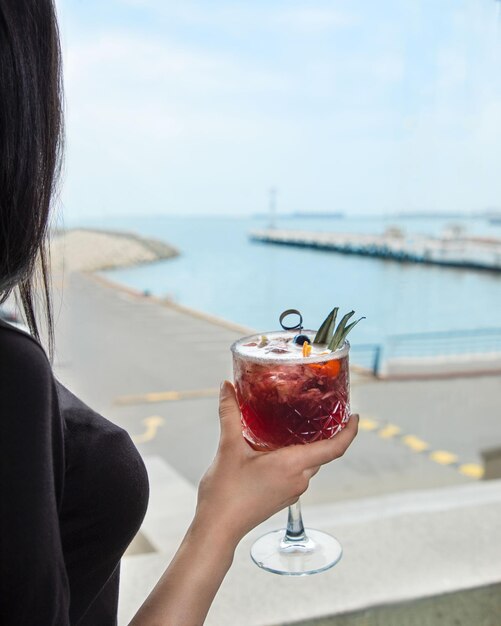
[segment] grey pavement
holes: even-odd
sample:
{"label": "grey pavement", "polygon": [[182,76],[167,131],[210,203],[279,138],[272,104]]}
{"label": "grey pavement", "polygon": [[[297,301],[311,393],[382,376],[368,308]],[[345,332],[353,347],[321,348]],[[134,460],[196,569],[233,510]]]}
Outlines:
{"label": "grey pavement", "polygon": [[[252,541],[264,531],[284,525],[283,511],[245,537],[207,619],[207,626],[264,626],[305,625],[318,618],[318,625],[374,626],[465,625],[467,616],[472,614],[471,626],[496,626],[494,618],[498,602],[487,586],[501,583],[501,541],[499,519],[501,512],[501,481],[475,481],[458,471],[460,464],[479,462],[483,448],[492,448],[501,443],[501,422],[498,405],[501,379],[497,377],[411,382],[376,381],[355,375],[352,388],[353,403],[366,425],[347,455],[319,472],[303,499],[305,523],[337,535],[346,550],[340,565],[319,576],[290,579],[265,573],[251,563],[248,552]],[[136,440],[147,465],[151,486],[151,497],[138,550],[123,558],[119,623],[126,624],[168,564],[190,522],[196,502],[196,484],[213,457],[218,439],[217,399],[213,396],[148,403],[145,396],[135,403],[116,403],[125,396],[219,388],[220,381],[231,376],[230,344],[242,331],[96,281],[93,277],[75,274],[67,282],[58,318],[56,366],[57,375],[88,404],[128,430]],[[480,589],[476,609],[453,621],[440,617],[460,591]],[[402,434],[412,435],[428,443],[431,450],[456,454],[459,460],[449,467],[430,460],[428,451],[417,453],[403,443]]]}
{"label": "grey pavement", "polygon": [[[140,437],[147,427],[143,420],[158,415],[163,421],[153,438],[137,445],[144,455],[159,455],[195,485],[214,456],[218,438],[217,398],[211,397],[154,403],[116,404],[118,397],[156,392],[216,389],[224,378],[231,378],[230,344],[243,333],[182,312],[175,308],[113,288],[89,276],[74,273],[67,282],[58,315],[56,369],[61,379],[94,408],[126,428],[133,436]],[[442,450],[458,456],[458,461],[450,467],[430,461],[429,452],[416,453],[403,444],[400,435],[384,439],[376,432],[362,431],[347,455],[323,469],[312,482],[303,502],[311,504],[412,489],[424,489],[470,482],[472,478],[458,473],[457,465],[480,462],[482,450],[501,445],[501,376],[426,381],[380,381],[356,376],[352,386],[352,405],[364,417],[374,418],[380,427],[390,423],[401,429],[401,434],[414,435],[429,444],[431,450]]]}
{"label": "grey pavement", "polygon": [[501,443],[501,375],[478,377],[461,377],[444,380],[384,381],[383,383],[373,380],[355,388],[354,393],[358,407],[362,411],[385,417],[388,421],[401,425],[407,432],[411,432],[432,443],[434,448],[451,449],[465,459],[480,460],[481,451]]}

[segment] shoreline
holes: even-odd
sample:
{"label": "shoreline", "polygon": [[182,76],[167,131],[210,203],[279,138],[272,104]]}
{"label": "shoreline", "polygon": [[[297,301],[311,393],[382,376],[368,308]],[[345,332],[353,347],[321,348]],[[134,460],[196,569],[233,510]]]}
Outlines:
{"label": "shoreline", "polygon": [[[412,381],[418,382],[489,377],[499,377],[501,373],[501,367],[469,368],[450,369],[446,367],[444,371],[437,370],[432,366],[443,359],[442,355],[421,360],[421,367],[415,370],[411,366],[409,371],[385,371],[376,376],[371,370],[352,361],[350,365],[351,372],[361,379],[386,381],[406,383]],[[86,274],[94,281],[114,291],[127,294],[129,297],[141,300],[146,299],[151,302],[167,307],[176,311],[231,331],[236,331],[244,336],[254,334],[259,331],[253,328],[242,325],[222,317],[185,305],[176,302],[170,299],[147,293],[95,272],[90,272]],[[466,362],[476,355],[462,355],[467,357]],[[413,359],[407,359],[407,365],[412,365]]]}
{"label": "shoreline", "polygon": [[[163,260],[177,258],[181,252],[173,246],[157,239],[148,238],[129,231],[116,231],[105,229],[79,227],[67,229],[56,230],[50,239],[52,269],[63,273],[75,271],[85,273],[93,280],[119,292],[125,293],[132,297],[140,299],[144,298],[196,318],[242,334],[252,334],[255,330],[227,319],[181,304],[167,298],[163,298],[102,275],[101,272],[143,265]],[[120,245],[122,256],[111,262],[108,252],[102,252],[103,245],[112,242]],[[88,255],[88,246],[98,246],[98,255]],[[137,253],[139,247],[144,255],[139,257]],[[75,245],[79,248],[76,252],[70,248]],[[75,235],[78,239],[75,243]]]}
{"label": "shoreline", "polygon": [[[222,317],[185,305],[176,302],[167,298],[162,298],[153,294],[146,294],[140,290],[127,285],[95,272],[90,272],[86,274],[94,281],[114,291],[126,294],[130,297],[141,300],[146,299],[151,302],[164,306],[189,316],[212,324],[231,331],[235,331],[239,333],[243,336],[254,334],[258,332],[256,329],[242,325]],[[373,374],[366,368],[354,363],[350,363],[350,369],[352,373],[363,378],[372,379],[374,378]]]}
{"label": "shoreline", "polygon": [[[182,304],[171,299],[150,293],[148,289],[133,288],[113,277],[103,276],[100,272],[143,265],[177,257],[180,251],[170,245],[158,240],[141,236],[131,232],[106,230],[87,228],[78,228],[55,232],[52,242],[53,269],[65,275],[75,271],[85,273],[98,282],[135,298],[145,298],[162,305],[243,335],[254,334],[254,329],[221,316]],[[404,358],[387,358],[380,369],[375,370],[366,364],[362,354],[362,361],[357,362],[355,353],[351,365],[352,370],[360,375],[390,380],[421,380],[499,375],[501,371],[501,356],[497,354],[462,355],[451,360],[442,355],[433,355],[423,358],[412,358],[410,353]]]}
{"label": "shoreline", "polygon": [[150,301],[173,309],[181,313],[184,313],[192,317],[205,321],[232,331],[236,331],[245,335],[255,333],[255,329],[250,328],[232,321],[176,302],[167,298],[163,298],[150,294],[146,295],[141,290],[133,288],[120,282],[116,281],[97,273],[92,273],[88,273],[91,279],[109,288],[126,294],[132,297],[140,299],[146,298]]}

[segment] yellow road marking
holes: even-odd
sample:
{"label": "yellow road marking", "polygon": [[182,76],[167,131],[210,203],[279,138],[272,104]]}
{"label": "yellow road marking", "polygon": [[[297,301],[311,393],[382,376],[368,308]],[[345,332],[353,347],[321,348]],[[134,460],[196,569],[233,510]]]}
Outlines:
{"label": "yellow road marking", "polygon": [[458,456],[450,452],[443,450],[430,451],[430,444],[416,436],[411,434],[405,435],[401,433],[401,428],[393,424],[387,424],[381,428],[381,422],[370,416],[360,418],[359,426],[360,430],[371,431],[376,433],[380,438],[389,440],[395,438],[411,450],[418,453],[427,451],[429,459],[441,465],[446,466],[455,465],[455,469],[465,476],[478,480],[483,478],[485,471],[481,465],[474,463],[459,464]]}
{"label": "yellow road marking", "polygon": [[484,468],[478,464],[471,463],[469,464],[464,464],[458,467],[458,471],[464,475],[472,478],[481,479],[484,474]]}
{"label": "yellow road marking", "polygon": [[152,416],[146,418],[142,420],[146,427],[145,431],[142,434],[131,437],[133,442],[137,444],[145,443],[154,439],[160,426],[164,425],[164,419],[159,416]]}
{"label": "yellow road marking", "polygon": [[377,432],[378,436],[384,439],[388,439],[394,437],[400,433],[401,429],[397,426],[392,424],[389,424]]}
{"label": "yellow road marking", "polygon": [[[179,400],[181,396],[180,392],[172,391],[165,392],[154,392],[143,395],[143,400],[150,403],[155,402],[168,401]],[[132,399],[129,396],[129,403]]]}
{"label": "yellow road marking", "polygon": [[380,424],[376,420],[369,418],[360,418],[359,423],[359,428],[363,430],[370,431],[376,430],[379,426]]}
{"label": "yellow road marking", "polygon": [[429,449],[429,444],[422,440],[416,436],[412,435],[409,435],[402,437],[403,443],[411,449],[416,452],[421,452]]}
{"label": "yellow road marking", "polygon": [[439,450],[433,452],[429,454],[430,459],[442,465],[449,465],[457,462],[458,458],[457,455],[451,453],[447,451]]}
{"label": "yellow road marking", "polygon": [[169,401],[175,401],[189,399],[216,397],[219,395],[219,389],[215,388],[209,388],[205,389],[180,391],[172,391],[154,392],[143,394],[123,396],[116,398],[114,402],[117,405],[128,405],[154,403]]}
{"label": "yellow road marking", "polygon": [[[149,403],[197,398],[214,397],[219,394],[219,389],[212,388],[210,389],[157,392],[140,395],[123,396],[116,399],[115,404],[123,405]],[[393,424],[388,424],[379,430],[380,422],[370,417],[360,418],[359,426],[361,430],[377,432],[378,436],[383,439],[392,439],[401,433],[401,428]],[[158,430],[164,423],[164,418],[157,416],[152,416],[142,420],[146,427],[145,431],[139,435],[132,436],[133,442],[137,444],[145,443],[152,440],[156,437]],[[444,466],[458,463],[458,455],[440,449],[429,453],[429,458],[435,462]],[[406,435],[401,437],[401,441],[409,448],[417,453],[429,450],[430,445],[415,435]],[[481,479],[484,474],[484,469],[481,465],[473,463],[461,464],[457,469],[461,474],[474,479]]]}

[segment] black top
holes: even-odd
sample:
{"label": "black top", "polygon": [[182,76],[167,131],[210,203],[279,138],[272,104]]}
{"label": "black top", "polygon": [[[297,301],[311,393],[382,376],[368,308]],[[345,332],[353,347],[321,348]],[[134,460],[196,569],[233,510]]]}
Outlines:
{"label": "black top", "polygon": [[107,626],[116,625],[120,558],[140,526],[146,510],[148,495],[148,480],[143,462],[126,432],[94,412],[56,381],[44,351],[38,343],[28,335],[0,321],[0,621],[1,625],[36,626]]}

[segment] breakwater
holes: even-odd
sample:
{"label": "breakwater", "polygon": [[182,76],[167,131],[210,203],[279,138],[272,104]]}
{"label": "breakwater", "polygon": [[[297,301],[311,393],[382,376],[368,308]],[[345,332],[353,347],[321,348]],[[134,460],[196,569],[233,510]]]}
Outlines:
{"label": "breakwater", "polygon": [[117,230],[109,230],[86,228],[76,228],[56,231],[51,238],[51,259],[53,271],[101,271],[111,269],[137,266],[175,257],[179,254],[178,250],[172,246],[156,238],[140,236],[134,233]]}
{"label": "breakwater", "polygon": [[451,236],[447,237],[429,237],[421,235],[406,236],[397,229],[392,229],[381,235],[354,234],[292,230],[279,230],[269,229],[250,232],[250,239],[257,242],[322,250],[354,255],[373,257],[405,263],[417,263],[459,268],[501,272],[501,238]]}

